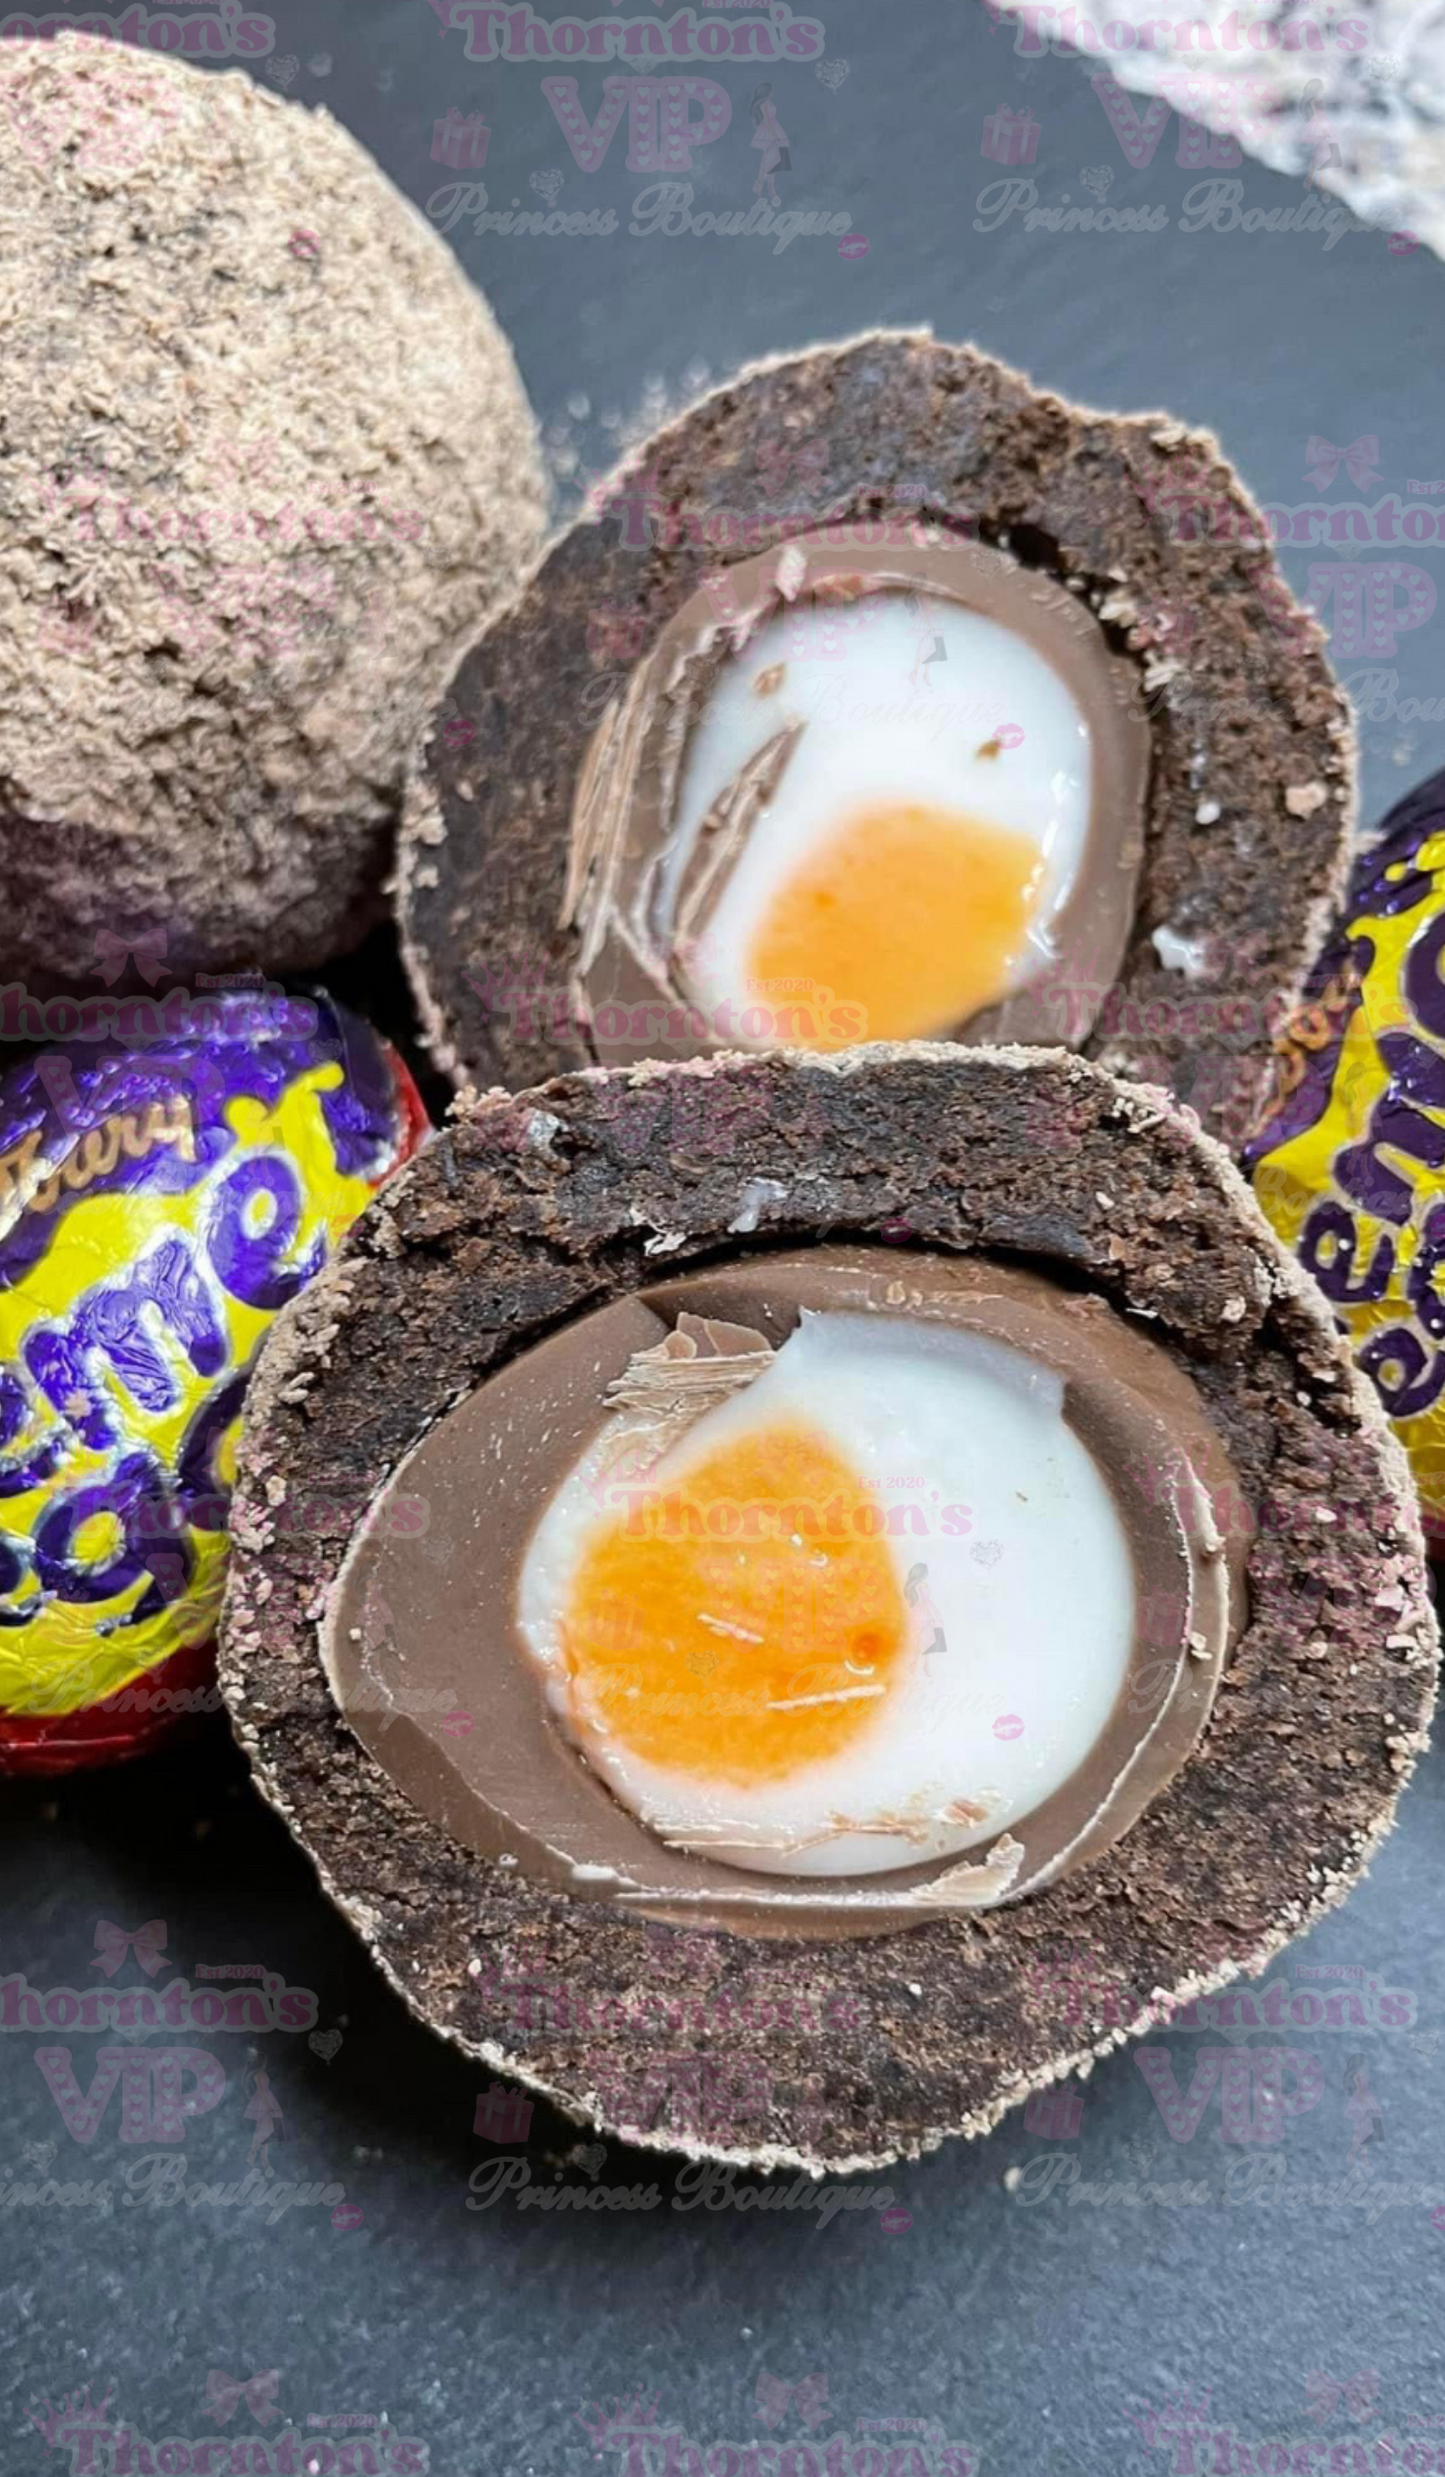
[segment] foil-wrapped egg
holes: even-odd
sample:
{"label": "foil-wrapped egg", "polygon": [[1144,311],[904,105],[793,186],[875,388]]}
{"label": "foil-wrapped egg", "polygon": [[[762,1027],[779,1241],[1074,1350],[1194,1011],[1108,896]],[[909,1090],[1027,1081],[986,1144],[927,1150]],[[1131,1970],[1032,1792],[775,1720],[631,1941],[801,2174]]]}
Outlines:
{"label": "foil-wrapped egg", "polygon": [[1260,1203],[1277,1231],[1323,1289],[1410,1456],[1428,1534],[1445,1543],[1445,1037],[1445,774],[1440,772],[1399,802],[1357,860],[1337,926],[1322,951],[1301,1005],[1276,1041],[1277,1071],[1271,1106],[1245,1154]]}
{"label": "foil-wrapped egg", "polygon": [[233,987],[197,996],[33,1000],[12,989],[0,994],[0,1030],[13,1039],[61,1034],[0,1074],[0,1770],[57,1770],[141,1751],[185,1709],[211,1698],[208,1645],[223,1592],[234,1447],[250,1365],[277,1312],[320,1269],[379,1184],[417,1146],[426,1117],[402,1061],[367,1026],[324,999]]}

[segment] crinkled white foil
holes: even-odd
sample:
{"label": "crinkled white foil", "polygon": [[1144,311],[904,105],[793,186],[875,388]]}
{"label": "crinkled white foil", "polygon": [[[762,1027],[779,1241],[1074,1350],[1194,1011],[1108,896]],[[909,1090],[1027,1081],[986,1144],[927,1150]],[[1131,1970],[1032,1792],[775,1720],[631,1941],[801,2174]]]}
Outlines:
{"label": "crinkled white foil", "polygon": [[[1289,6],[1242,7],[1234,0],[1114,0],[1088,0],[1077,8],[1071,46],[1098,58],[1127,89],[1161,95],[1277,172],[1313,179],[1374,224],[1409,235],[1445,256],[1445,0],[1312,0]],[[1131,49],[1105,43],[1098,29],[1122,19],[1138,30],[1153,20],[1152,48]],[[1369,32],[1363,48],[1345,53],[1332,41],[1332,30],[1346,20],[1364,23]],[[1030,20],[1029,0],[987,0],[995,18]],[[1161,31],[1165,16],[1173,26],[1207,29],[1215,48],[1205,49],[1203,33],[1191,33],[1185,50]],[[1320,30],[1321,48],[1284,49],[1289,28]],[[1256,49],[1247,41],[1248,29],[1274,29],[1274,48]],[[1045,37],[1060,30],[1062,10],[1033,18]],[[1223,30],[1232,14],[1239,24],[1238,48],[1223,49]]]}

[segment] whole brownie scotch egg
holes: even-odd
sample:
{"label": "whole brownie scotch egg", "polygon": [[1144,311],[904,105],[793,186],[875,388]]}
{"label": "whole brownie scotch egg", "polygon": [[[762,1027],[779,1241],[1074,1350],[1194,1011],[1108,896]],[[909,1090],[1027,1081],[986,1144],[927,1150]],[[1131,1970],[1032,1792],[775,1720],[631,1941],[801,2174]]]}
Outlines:
{"label": "whole brownie scotch egg", "polygon": [[[4,458],[0,458],[0,833],[6,864],[0,981],[61,993],[93,980],[98,938],[129,922],[165,922],[172,970],[325,966],[382,917],[407,756],[457,649],[531,561],[546,515],[535,424],[506,337],[442,240],[344,127],[236,71],[217,75],[140,45],[102,16],[103,34],[0,40],[0,252],[5,268]],[[216,20],[164,19],[188,52]]]}
{"label": "whole brownie scotch egg", "polygon": [[[222,1647],[222,1684],[259,1779],[408,2003],[433,2027],[588,2121],[640,2141],[768,2164],[882,2161],[988,2125],[1170,2002],[1254,1968],[1347,1889],[1389,1822],[1433,1699],[1434,1628],[1406,1463],[1316,1292],[1273,1237],[1226,1156],[1166,1099],[1057,1049],[882,1045],[837,1056],[734,1058],[582,1074],[471,1104],[356,1226],[341,1256],[277,1322],[247,1396]],[[1084,2021],[1050,1961],[1087,1944],[1104,2009]],[[287,1525],[294,1490],[341,1509],[330,1529]]]}
{"label": "whole brownie scotch egg", "polygon": [[461,1082],[524,1084],[568,1066],[920,1038],[1062,1043],[1169,1086],[1215,1131],[1235,1138],[1258,1108],[1272,1034],[1295,999],[1339,891],[1353,813],[1350,721],[1314,623],[1291,599],[1269,547],[1269,529],[1211,440],[1161,416],[1097,415],[1045,394],[982,354],[919,334],[878,334],[752,369],[638,447],[464,655],[423,747],[408,798],[399,877],[404,944],[438,1060]]}

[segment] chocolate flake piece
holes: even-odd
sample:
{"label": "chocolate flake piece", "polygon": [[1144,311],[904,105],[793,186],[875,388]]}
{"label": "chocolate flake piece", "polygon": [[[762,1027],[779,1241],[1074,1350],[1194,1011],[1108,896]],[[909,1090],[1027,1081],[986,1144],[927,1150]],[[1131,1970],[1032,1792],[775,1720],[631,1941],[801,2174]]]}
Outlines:
{"label": "chocolate flake piece", "polygon": [[694,938],[704,931],[712,902],[751,831],[759,813],[778,787],[804,726],[795,723],[777,734],[748,760],[702,821],[694,847],[682,876],[676,903],[675,948],[684,960]]}
{"label": "chocolate flake piece", "polygon": [[640,1436],[645,1437],[647,1461],[655,1458],[710,1409],[748,1385],[770,1362],[775,1352],[765,1337],[750,1328],[684,1312],[661,1342],[634,1352],[623,1373],[609,1384],[605,1397],[608,1408],[635,1411],[640,1417],[627,1431],[630,1470],[646,1467],[635,1459]]}

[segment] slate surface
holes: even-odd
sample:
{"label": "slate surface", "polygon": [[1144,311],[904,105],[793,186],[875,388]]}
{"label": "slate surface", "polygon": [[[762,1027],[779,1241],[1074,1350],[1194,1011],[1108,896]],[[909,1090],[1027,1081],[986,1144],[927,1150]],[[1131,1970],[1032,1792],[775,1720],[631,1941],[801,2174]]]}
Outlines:
{"label": "slate surface", "polygon": [[[1291,2444],[1302,2466],[1435,2465],[1445,2439],[1439,2312],[1445,2205],[1442,1764],[1427,1764],[1367,1885],[1276,1972],[1303,2017],[1321,1991],[1358,1998],[1366,2027],[1156,2033],[1204,2110],[1188,2143],[1173,2142],[1131,2050],[1094,2073],[1076,2132],[1005,2128],[886,2179],[911,2225],[886,2230],[876,2188],[821,2228],[818,2210],[717,2208],[613,2144],[599,2157],[539,2107],[524,2146],[473,2132],[481,2076],[415,2028],[326,1903],[217,1726],[197,1743],[129,1772],[3,1795],[3,1976],[44,1988],[203,1986],[200,1970],[258,1965],[313,1995],[318,2033],[185,2032],[225,2073],[224,2094],[171,2145],[121,2139],[119,2094],[86,2145],[68,2129],[39,2058],[67,2044],[83,2092],[105,2043],[144,2056],[148,2042],[21,2026],[0,2036],[0,2278],[8,2336],[0,2419],[5,2471],[285,2468],[293,2430],[319,2470],[343,2467],[341,2419],[381,2467],[673,2477],[945,2470],[940,2435],[1008,2475],[1285,2466],[1260,2443]],[[460,178],[484,179],[493,211],[560,170],[559,208],[614,209],[611,237],[450,236],[509,329],[567,488],[605,462],[632,418],[755,355],[885,320],[967,335],[1086,401],[1170,408],[1218,429],[1261,499],[1306,504],[1305,441],[1377,435],[1380,482],[1358,490],[1342,469],[1328,497],[1363,504],[1444,471],[1445,277],[1427,252],[1393,255],[1380,234],[1187,229],[1201,180],[1240,180],[1240,209],[1307,208],[1302,188],[1266,173],[1181,167],[1172,122],[1147,167],[1130,170],[1078,60],[1025,60],[973,5],[820,0],[829,57],[851,65],[831,88],[804,62],[779,65],[773,98],[793,156],[783,204],[848,215],[868,254],[804,233],[788,244],[626,230],[647,179],[624,168],[625,123],[597,173],[572,160],[532,62],[469,65],[424,0],[279,0],[273,75],[294,59],[289,92],[339,113],[419,202]],[[1341,668],[1367,686],[1365,817],[1443,759],[1442,616]],[[1277,2142],[1227,2147],[1211,2079],[1228,2057],[1284,2042],[1295,2051]],[[1032,233],[977,208],[987,183],[1027,177],[1042,203],[1144,204],[1169,218],[1153,233]],[[695,160],[693,213],[748,205],[756,167],[745,108],[757,73],[728,64],[733,125]],[[213,2195],[246,2175],[257,2064],[281,2107],[271,2178],[328,2190],[274,2220]],[[493,2161],[511,2156],[581,2192],[656,2186],[656,2206],[564,2215],[485,2196]],[[110,1983],[94,1968],[96,1921],[165,1921],[165,1956],[151,1982],[129,1952]],[[432,124],[454,106],[492,125],[485,173],[459,176],[430,160]],[[986,113],[1029,106],[1041,127],[1035,165],[1005,168],[979,154]],[[25,2204],[23,2187],[44,2177],[110,2185],[109,2203]],[[33,2421],[89,2383],[108,2436]],[[672,2448],[625,2441],[633,2394],[642,2393]],[[1352,2146],[1362,2074],[1380,2127],[1350,2176]],[[567,63],[594,118],[603,70]],[[1387,709],[1440,696],[1441,720]],[[275,2368],[274,2395],[227,2389]],[[338,2185],[362,2224],[332,2227]],[[815,2383],[784,2406],[771,2384]],[[1311,553],[1286,556],[1302,588]]]}

